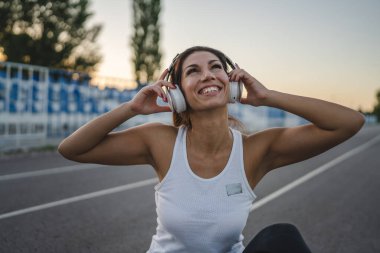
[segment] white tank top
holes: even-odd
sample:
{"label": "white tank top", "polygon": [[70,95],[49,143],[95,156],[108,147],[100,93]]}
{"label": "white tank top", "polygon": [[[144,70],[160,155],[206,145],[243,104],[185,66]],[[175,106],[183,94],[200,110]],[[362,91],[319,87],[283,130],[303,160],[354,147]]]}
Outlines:
{"label": "white tank top", "polygon": [[155,196],[158,227],[156,233],[153,237],[148,253],[220,253],[241,253],[244,249],[242,242],[244,238],[242,232],[246,224],[251,206],[256,197],[247,180],[244,169],[243,156],[243,149],[241,133],[232,129],[233,137],[233,145],[229,159],[223,171],[213,178],[207,179],[197,176],[191,169],[187,160],[186,143],[186,127],[180,127],[178,133],[173,152],[170,168],[162,181],[155,186]]}

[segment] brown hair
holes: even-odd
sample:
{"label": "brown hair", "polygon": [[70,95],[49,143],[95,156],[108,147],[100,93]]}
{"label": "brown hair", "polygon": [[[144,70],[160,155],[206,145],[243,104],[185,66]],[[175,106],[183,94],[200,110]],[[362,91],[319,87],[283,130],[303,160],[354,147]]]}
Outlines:
{"label": "brown hair", "polygon": [[[181,85],[182,69],[183,63],[188,56],[195,52],[204,51],[209,52],[213,54],[218,57],[222,64],[224,70],[227,72],[227,60],[225,55],[220,51],[209,47],[201,46],[195,46],[185,50],[185,51],[181,53],[175,58],[174,63],[173,70],[170,74],[170,81],[178,85],[181,90]],[[190,115],[188,110],[181,113],[173,112],[173,122],[174,126],[178,127],[184,125],[189,128],[191,128],[191,124]],[[241,122],[230,115],[228,115],[228,120],[230,126],[239,130],[244,131],[245,127]]]}

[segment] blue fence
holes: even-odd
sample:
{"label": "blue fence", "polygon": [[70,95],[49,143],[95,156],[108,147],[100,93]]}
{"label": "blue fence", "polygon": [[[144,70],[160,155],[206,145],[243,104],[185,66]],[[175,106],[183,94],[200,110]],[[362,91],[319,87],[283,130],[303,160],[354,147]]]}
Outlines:
{"label": "blue fence", "polygon": [[[114,108],[124,102],[131,100],[140,88],[120,90],[107,87],[103,89],[99,89],[94,80],[88,74],[54,69],[37,66],[7,62],[0,62],[0,151],[8,149],[45,145],[50,143],[54,144],[93,118]],[[251,132],[272,126],[280,126],[297,125],[305,123],[303,119],[280,110],[272,108],[261,107],[257,108],[234,104],[229,107],[230,113],[242,121]],[[157,121],[171,124],[171,113],[163,113],[146,116],[137,116],[124,124],[119,128],[124,128],[150,121]]]}

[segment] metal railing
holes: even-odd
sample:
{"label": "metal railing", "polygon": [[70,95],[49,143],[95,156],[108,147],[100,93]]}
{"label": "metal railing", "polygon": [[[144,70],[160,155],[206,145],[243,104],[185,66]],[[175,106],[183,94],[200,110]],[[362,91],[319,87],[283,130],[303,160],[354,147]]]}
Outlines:
{"label": "metal railing", "polygon": [[[0,152],[7,150],[43,146],[51,144],[56,145],[62,139],[93,118],[114,108],[118,105],[133,98],[140,88],[122,90],[108,87],[101,89],[94,85],[94,80],[86,73],[73,72],[37,66],[8,62],[0,62]],[[297,116],[274,108],[245,106],[238,104],[229,105],[229,110],[231,114],[242,121],[248,131],[256,131],[272,126],[290,126],[304,124],[305,120]],[[118,128],[125,128],[151,121],[156,121],[171,124],[171,113],[161,113],[135,117]],[[103,81],[101,85],[105,86],[104,79],[97,79]]]}

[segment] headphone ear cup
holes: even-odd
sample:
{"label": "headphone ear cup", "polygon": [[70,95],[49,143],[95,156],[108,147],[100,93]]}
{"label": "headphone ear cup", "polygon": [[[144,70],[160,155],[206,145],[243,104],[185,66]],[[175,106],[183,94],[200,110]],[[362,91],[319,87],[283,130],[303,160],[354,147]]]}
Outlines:
{"label": "headphone ear cup", "polygon": [[169,105],[172,111],[174,111],[178,113],[184,112],[186,109],[186,102],[184,97],[178,85],[176,84],[175,83],[176,89],[172,89],[168,88],[166,93]]}
{"label": "headphone ear cup", "polygon": [[230,87],[229,98],[229,103],[231,103],[240,102],[242,95],[242,89],[243,91],[242,83],[240,82],[231,81],[229,87]]}

